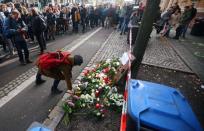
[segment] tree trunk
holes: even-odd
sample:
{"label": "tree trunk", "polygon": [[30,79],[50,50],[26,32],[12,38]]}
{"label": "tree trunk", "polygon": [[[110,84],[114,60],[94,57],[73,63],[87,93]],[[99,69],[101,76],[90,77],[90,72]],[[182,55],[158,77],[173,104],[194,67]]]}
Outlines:
{"label": "tree trunk", "polygon": [[136,59],[132,62],[131,73],[131,77],[134,79],[136,79],[138,71],[144,55],[145,51],[146,48],[149,40],[152,29],[153,23],[156,17],[159,10],[159,8],[160,0],[147,0],[147,3],[142,20],[139,31],[137,36],[136,41],[134,45],[135,45],[133,49],[133,55],[134,55]]}

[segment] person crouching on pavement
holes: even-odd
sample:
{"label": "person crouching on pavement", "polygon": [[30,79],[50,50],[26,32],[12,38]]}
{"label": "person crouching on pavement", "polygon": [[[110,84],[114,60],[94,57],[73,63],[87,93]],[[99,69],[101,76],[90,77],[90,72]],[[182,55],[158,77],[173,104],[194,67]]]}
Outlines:
{"label": "person crouching on pavement", "polygon": [[61,80],[65,80],[67,85],[68,90],[72,90],[72,85],[71,81],[72,75],[72,70],[73,66],[79,66],[83,63],[83,59],[82,56],[78,55],[76,55],[72,56],[69,52],[65,52],[57,51],[58,52],[46,53],[40,56],[39,57],[36,64],[38,68],[38,72],[36,76],[36,83],[37,85],[41,84],[45,82],[45,80],[43,80],[41,76],[44,75],[48,77],[53,78],[54,80],[51,90],[52,93],[55,93],[58,94],[63,92],[57,88]]}

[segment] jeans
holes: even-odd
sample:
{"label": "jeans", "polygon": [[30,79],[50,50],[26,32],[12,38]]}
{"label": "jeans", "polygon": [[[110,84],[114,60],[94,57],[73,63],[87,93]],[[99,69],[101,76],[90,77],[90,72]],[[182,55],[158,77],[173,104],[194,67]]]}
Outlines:
{"label": "jeans", "polygon": [[[24,41],[17,41],[19,42],[15,42],[15,46],[16,46],[19,58],[19,61],[22,62],[25,60],[28,60],[29,58],[29,53],[27,45],[28,44]],[[24,52],[24,57],[23,54],[22,49]]]}
{"label": "jeans", "polygon": [[[60,82],[60,80],[57,80],[55,78],[52,86],[52,89],[57,89],[58,86]],[[36,76],[36,81],[38,81],[42,80],[42,75],[38,72]]]}
{"label": "jeans", "polygon": [[175,38],[178,39],[179,39],[179,38],[181,35],[185,27],[185,25],[179,25],[179,28],[178,26],[176,30],[176,34]]}

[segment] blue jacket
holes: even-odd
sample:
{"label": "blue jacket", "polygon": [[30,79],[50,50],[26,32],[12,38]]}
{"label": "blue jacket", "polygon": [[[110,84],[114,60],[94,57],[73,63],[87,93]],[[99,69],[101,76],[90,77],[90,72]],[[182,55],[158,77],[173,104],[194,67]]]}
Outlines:
{"label": "blue jacket", "polygon": [[11,38],[14,39],[15,42],[24,41],[24,39],[21,33],[18,32],[19,29],[27,30],[25,23],[21,20],[23,19],[20,19],[17,21],[13,19],[10,17],[8,17],[5,21],[3,27],[3,33],[6,38],[11,39]]}

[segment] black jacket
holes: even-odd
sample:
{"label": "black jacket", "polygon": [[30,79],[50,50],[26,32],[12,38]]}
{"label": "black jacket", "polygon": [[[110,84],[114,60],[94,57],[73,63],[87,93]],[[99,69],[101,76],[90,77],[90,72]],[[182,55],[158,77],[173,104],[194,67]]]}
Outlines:
{"label": "black jacket", "polygon": [[32,29],[34,34],[39,34],[43,32],[44,32],[45,28],[46,30],[46,25],[45,21],[42,16],[38,15],[34,15],[36,16],[33,16],[32,23]]}

